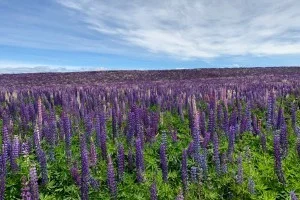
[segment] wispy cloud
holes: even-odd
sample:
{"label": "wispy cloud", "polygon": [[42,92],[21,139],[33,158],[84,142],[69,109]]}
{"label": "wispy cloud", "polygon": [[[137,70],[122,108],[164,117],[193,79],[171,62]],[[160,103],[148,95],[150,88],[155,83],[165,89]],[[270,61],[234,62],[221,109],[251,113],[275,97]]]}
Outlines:
{"label": "wispy cloud", "polygon": [[236,56],[251,55],[258,56],[275,55],[300,54],[300,11],[300,1],[296,0],[267,0],[255,1],[249,0],[217,1],[205,0],[201,1],[193,0],[188,1],[172,0],[160,1],[156,0],[148,1],[120,1],[116,0],[106,1],[98,1],[86,0],[82,1],[72,0],[57,0],[60,4],[78,14],[83,22],[86,23],[89,29],[114,38],[117,42],[145,49],[149,52],[164,54],[181,58],[194,58],[211,59],[222,56]]}
{"label": "wispy cloud", "polygon": [[31,73],[52,72],[63,72],[84,71],[99,71],[106,70],[106,68],[104,67],[78,66],[65,66],[47,65],[35,63],[22,63],[7,61],[0,61],[0,74],[11,74],[16,73],[14,74],[23,73]]}

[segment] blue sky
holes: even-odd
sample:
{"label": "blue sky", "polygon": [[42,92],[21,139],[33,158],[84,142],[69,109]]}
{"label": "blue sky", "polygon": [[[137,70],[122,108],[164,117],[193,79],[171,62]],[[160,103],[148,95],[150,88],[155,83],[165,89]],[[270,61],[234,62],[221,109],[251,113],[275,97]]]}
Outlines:
{"label": "blue sky", "polygon": [[271,66],[298,66],[300,62],[300,0],[263,0],[259,1],[247,0],[227,0],[223,1],[211,0],[190,0],[186,1],[178,0],[168,0],[160,1],[156,0],[142,1],[134,0],[130,1],[110,0],[97,1],[93,0],[31,0],[27,1],[13,0],[0,0],[0,73],[38,72],[45,71],[69,71],[131,69],[172,69],[214,67]]}

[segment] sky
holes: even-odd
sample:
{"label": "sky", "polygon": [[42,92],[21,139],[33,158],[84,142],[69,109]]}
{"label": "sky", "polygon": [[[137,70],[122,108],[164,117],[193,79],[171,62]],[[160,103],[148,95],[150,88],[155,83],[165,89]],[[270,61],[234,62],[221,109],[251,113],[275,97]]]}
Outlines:
{"label": "sky", "polygon": [[222,67],[293,66],[300,66],[300,0],[294,0],[185,0],[150,0],[146,1],[142,0],[79,0],[0,0],[0,73],[45,72],[87,71],[94,70],[132,70],[175,69]]}

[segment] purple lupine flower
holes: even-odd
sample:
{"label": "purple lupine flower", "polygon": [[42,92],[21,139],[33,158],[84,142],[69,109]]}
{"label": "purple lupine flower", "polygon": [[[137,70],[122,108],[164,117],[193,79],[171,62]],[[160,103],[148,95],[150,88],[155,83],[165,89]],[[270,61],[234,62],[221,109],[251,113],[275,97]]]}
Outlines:
{"label": "purple lupine flower", "polygon": [[172,135],[172,140],[174,143],[178,141],[177,132],[177,130],[174,130],[170,133],[172,134],[171,137]]}
{"label": "purple lupine flower", "polygon": [[72,178],[77,186],[80,186],[81,180],[81,179],[78,167],[77,168],[77,163],[73,163],[73,164],[70,170]]}
{"label": "purple lupine flower", "polygon": [[6,187],[6,174],[7,176],[6,161],[7,159],[4,152],[5,149],[3,144],[2,147],[3,145],[2,152],[4,153],[0,154],[0,200],[4,200],[4,196]]}
{"label": "purple lupine flower", "polygon": [[202,149],[203,152],[200,154],[199,159],[199,163],[198,163],[200,167],[200,170],[202,170],[203,176],[203,178],[206,178],[208,171],[207,156],[207,149],[205,148]]}
{"label": "purple lupine flower", "polygon": [[93,127],[92,120],[91,121],[91,116],[87,114],[84,116],[84,120],[86,135],[86,140],[89,141],[89,139],[91,136],[92,131]]}
{"label": "purple lupine flower", "polygon": [[182,156],[181,167],[181,177],[184,191],[188,190],[187,189],[188,171],[187,173],[187,150],[183,150]]}
{"label": "purple lupine flower", "polygon": [[228,170],[227,165],[227,158],[226,153],[222,153],[220,158],[221,162],[221,168],[222,174],[226,174]]}
{"label": "purple lupine flower", "polygon": [[113,199],[117,199],[117,187],[115,179],[113,163],[112,164],[112,160],[109,154],[108,158],[107,175],[107,182],[111,196]]}
{"label": "purple lupine flower", "polygon": [[29,185],[28,181],[27,181],[25,176],[22,177],[22,181],[21,196],[22,200],[30,200],[32,199],[32,195],[31,194]]}
{"label": "purple lupine flower", "polygon": [[39,200],[39,193],[38,182],[38,178],[36,168],[37,167],[33,166],[30,169],[30,174],[29,172],[30,177],[30,181],[31,195],[33,200]]}
{"label": "purple lupine flower", "polygon": [[[215,118],[214,109],[210,108],[209,113],[209,117],[208,128],[208,132],[210,132],[212,134],[215,132]],[[212,135],[210,136],[212,137]],[[212,139],[211,137],[210,139]]]}
{"label": "purple lupine flower", "polygon": [[203,138],[204,137],[206,128],[205,119],[206,119],[205,112],[202,112],[200,118],[199,116],[200,131],[201,134]]}
{"label": "purple lupine flower", "polygon": [[294,101],[291,106],[291,117],[292,127],[295,132],[296,124],[296,107]]}
{"label": "purple lupine flower", "polygon": [[94,142],[92,138],[91,137],[90,150],[90,166],[96,166],[97,162],[97,156],[96,147]]}
{"label": "purple lupine flower", "polygon": [[194,152],[194,143],[192,140],[189,144],[187,151],[188,156],[192,157]]}
{"label": "purple lupine flower", "polygon": [[224,113],[223,128],[224,131],[226,135],[229,135],[229,127],[228,112],[226,106],[224,106],[224,112],[222,113]]}
{"label": "purple lupine flower", "polygon": [[62,116],[62,120],[63,126],[65,137],[65,142],[66,148],[65,146],[67,158],[68,162],[71,158],[71,123],[69,118],[67,114],[64,112]]}
{"label": "purple lupine flower", "polygon": [[300,137],[297,137],[296,146],[296,151],[299,158],[300,156]]}
{"label": "purple lupine flower", "polygon": [[18,169],[18,165],[16,161],[19,156],[20,152],[20,142],[18,136],[15,136],[13,140],[13,143],[11,147],[12,147],[11,150],[12,151],[11,154],[11,165],[13,172],[16,172]]}
{"label": "purple lupine flower", "polygon": [[193,183],[196,183],[197,181],[197,167],[193,166],[192,168],[191,166],[191,179]]}
{"label": "purple lupine flower", "polygon": [[21,148],[21,154],[24,155],[28,155],[29,153],[29,146],[28,141],[27,143],[26,141],[22,143]]}
{"label": "purple lupine flower", "polygon": [[248,181],[248,190],[250,194],[255,194],[255,184],[252,178],[249,178]]}
{"label": "purple lupine flower", "polygon": [[150,199],[153,200],[157,200],[158,199],[157,190],[156,184],[154,181],[151,185],[150,190]]}
{"label": "purple lupine flower", "polygon": [[227,156],[230,162],[232,162],[233,158],[234,147],[235,137],[235,128],[236,127],[232,126],[230,128],[228,140],[229,140],[228,145],[228,147]]}
{"label": "purple lupine flower", "polygon": [[274,101],[275,103],[273,92],[271,92],[270,96],[269,94],[267,105],[268,103],[267,114],[267,127],[270,131],[273,127],[274,123],[273,124],[274,114]]}
{"label": "purple lupine flower", "polygon": [[168,163],[166,153],[166,146],[165,144],[161,144],[160,149],[160,163],[162,171],[163,177],[164,182],[167,182],[168,176]]}
{"label": "purple lupine flower", "polygon": [[237,182],[238,184],[242,184],[243,182],[243,172],[242,157],[240,153],[237,160],[238,166],[237,178],[236,176]]}
{"label": "purple lupine flower", "polygon": [[122,144],[119,144],[118,147],[117,161],[118,167],[118,178],[121,182],[123,179],[125,166],[124,157],[124,148]]}
{"label": "purple lupine flower", "polygon": [[2,152],[5,159],[6,160],[8,160],[9,156],[10,145],[11,145],[10,139],[8,131],[7,126],[3,125],[2,141]]}
{"label": "purple lupine flower", "polygon": [[38,126],[39,125],[36,125],[34,131],[33,139],[35,140],[33,140],[34,144],[34,148],[37,150],[41,148],[41,144],[39,143],[41,143],[40,132]]}
{"label": "purple lupine flower", "polygon": [[161,142],[161,144],[163,144],[167,145],[167,132],[166,131],[162,131]]}
{"label": "purple lupine flower", "polygon": [[136,141],[136,164],[137,178],[138,182],[143,182],[144,178],[143,179],[143,174],[145,169],[144,164],[144,157],[143,153],[142,146],[140,138],[137,138]]}
{"label": "purple lupine flower", "polygon": [[132,171],[134,167],[134,157],[133,153],[131,149],[129,149],[128,154],[128,167],[130,171]]}
{"label": "purple lupine flower", "polygon": [[246,107],[245,115],[246,119],[246,131],[250,131],[250,132],[252,131],[252,127],[251,122],[252,124],[251,111],[251,106],[249,101],[248,100]]}
{"label": "purple lupine flower", "polygon": [[37,151],[40,151],[39,156],[39,163],[41,167],[42,181],[42,185],[46,185],[48,181],[47,163],[46,155],[44,151],[41,149]]}
{"label": "purple lupine flower", "polygon": [[213,157],[213,161],[214,159],[217,174],[220,175],[221,169],[220,159],[219,146],[219,141],[217,133],[214,133],[213,138],[213,153],[214,151]]}
{"label": "purple lupine flower", "polygon": [[275,171],[277,175],[279,181],[283,184],[285,184],[285,180],[284,175],[282,169],[281,159],[280,144],[280,136],[276,134],[274,137],[274,149],[275,165]]}
{"label": "purple lupine flower", "polygon": [[287,129],[285,121],[283,119],[283,122],[281,123],[280,138],[280,142],[282,151],[282,155],[284,158],[287,154],[288,150],[288,144],[287,133]]}
{"label": "purple lupine flower", "polygon": [[88,186],[90,174],[89,173],[89,164],[88,151],[86,145],[86,138],[82,135],[80,139],[81,160],[81,189],[80,187],[81,193],[81,199],[86,200],[88,199],[88,192],[89,188]]}
{"label": "purple lupine flower", "polygon": [[290,194],[291,200],[298,200],[298,199],[294,191],[291,191]]}
{"label": "purple lupine flower", "polygon": [[98,148],[102,148],[100,147],[101,145],[101,128],[100,115],[96,115],[95,127],[96,135],[96,144]]}
{"label": "purple lupine flower", "polygon": [[264,133],[260,133],[260,140],[263,152],[266,152],[267,151],[266,140],[266,135]]}
{"label": "purple lupine flower", "polygon": [[112,107],[112,128],[113,138],[114,142],[115,140],[118,136],[117,120],[117,111],[115,103]]}
{"label": "purple lupine flower", "polygon": [[100,186],[100,182],[92,177],[89,178],[89,183],[91,187],[95,190],[98,190]]}
{"label": "purple lupine flower", "polygon": [[276,128],[278,131],[280,129],[284,120],[283,111],[282,107],[280,107],[278,111],[277,121]]}
{"label": "purple lupine flower", "polygon": [[102,113],[100,116],[100,120],[101,124],[100,129],[100,143],[101,151],[103,159],[107,160],[107,149],[106,142],[107,138],[106,133],[106,122],[104,114]]}
{"label": "purple lupine flower", "polygon": [[177,195],[176,200],[184,200],[183,192],[180,190],[179,194]]}
{"label": "purple lupine flower", "polygon": [[209,143],[211,139],[211,135],[213,135],[209,132],[206,132],[205,136],[202,143],[202,147],[205,148],[206,148]]}

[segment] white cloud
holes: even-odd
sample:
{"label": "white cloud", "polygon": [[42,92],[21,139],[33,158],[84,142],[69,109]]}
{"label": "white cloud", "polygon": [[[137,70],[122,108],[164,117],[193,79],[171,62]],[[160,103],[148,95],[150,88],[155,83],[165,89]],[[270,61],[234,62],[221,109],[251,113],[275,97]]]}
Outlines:
{"label": "white cloud", "polygon": [[247,0],[215,1],[217,0],[191,0],[187,1],[179,0],[125,1],[114,0],[108,1],[78,0],[58,0],[59,3],[68,8],[77,12],[82,17],[82,21],[86,23],[90,29],[115,38],[120,42],[124,42],[130,45],[143,48],[150,52],[169,55],[185,59],[194,58],[210,59],[222,56],[238,56],[250,54],[256,56],[273,55],[300,54],[300,11],[300,1],[296,0],[263,0],[259,1]]}
{"label": "white cloud", "polygon": [[8,61],[0,61],[0,74],[5,74],[10,73],[8,74],[15,73],[31,73],[52,72],[64,72],[85,71],[99,71],[106,70],[106,68],[104,67],[78,66],[67,66],[47,65],[35,63],[23,63]]}

